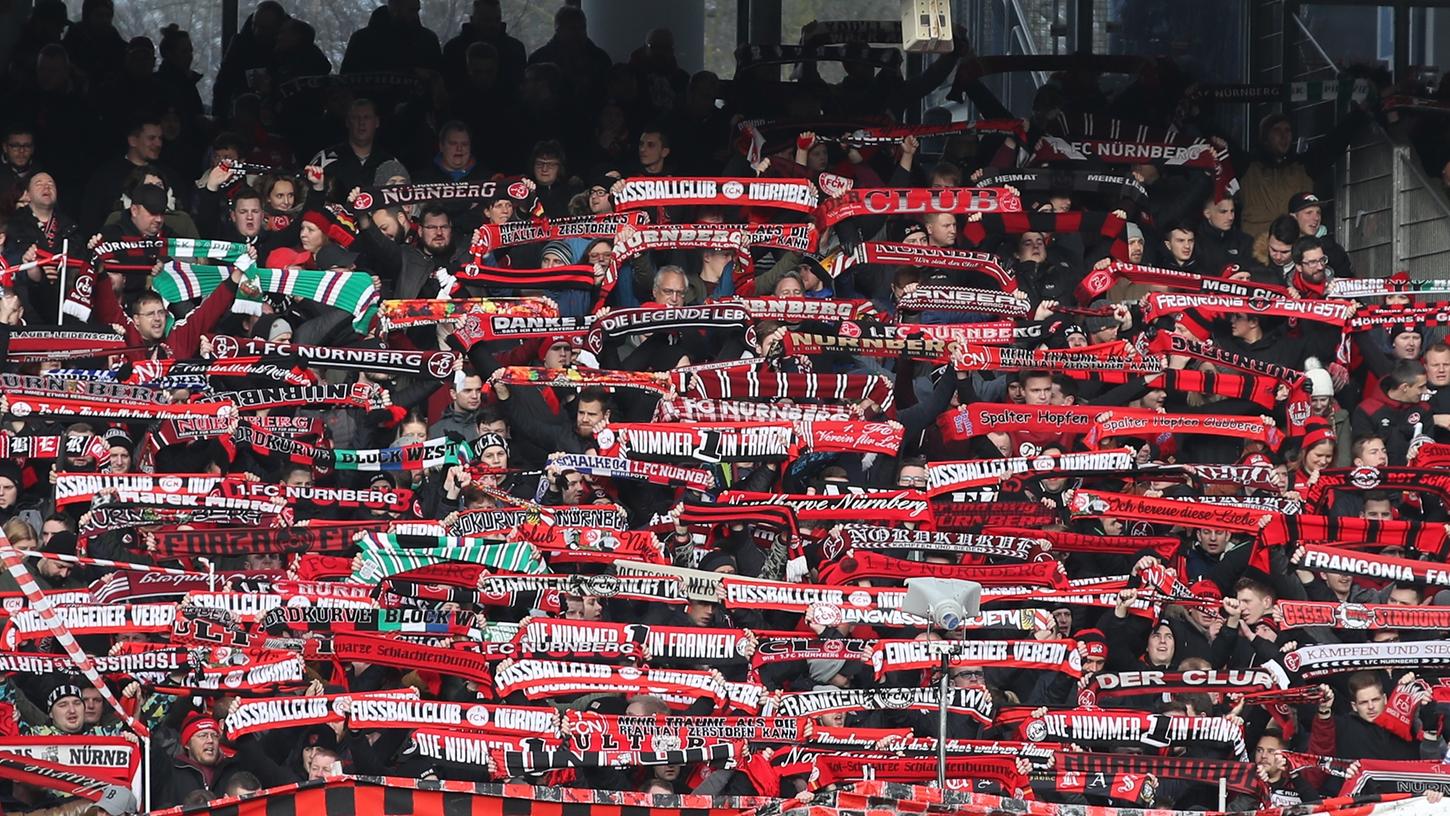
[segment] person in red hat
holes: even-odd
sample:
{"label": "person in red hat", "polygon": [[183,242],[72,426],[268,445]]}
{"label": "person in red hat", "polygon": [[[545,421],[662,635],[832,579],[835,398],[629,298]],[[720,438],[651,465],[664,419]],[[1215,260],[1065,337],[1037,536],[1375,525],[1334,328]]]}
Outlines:
{"label": "person in red hat", "polygon": [[1187,603],[1170,607],[1166,610],[1177,646],[1177,655],[1180,660],[1192,657],[1198,657],[1217,663],[1222,656],[1217,654],[1214,645],[1223,625],[1223,619],[1220,607],[1224,596],[1222,588],[1212,580],[1201,578],[1190,585],[1189,589],[1197,599],[1206,602],[1202,604]]}
{"label": "person in red hat", "polygon": [[162,807],[180,803],[190,792],[198,790],[220,790],[225,784],[228,776],[234,772],[231,759],[222,750],[220,723],[209,714],[197,712],[187,717],[180,731],[179,750],[169,761],[159,758],[152,765],[152,805]]}

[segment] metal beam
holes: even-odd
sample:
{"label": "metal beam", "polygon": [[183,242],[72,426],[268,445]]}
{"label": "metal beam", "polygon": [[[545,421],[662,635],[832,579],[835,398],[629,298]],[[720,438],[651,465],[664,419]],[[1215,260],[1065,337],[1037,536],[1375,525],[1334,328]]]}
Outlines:
{"label": "metal beam", "polygon": [[1280,42],[1281,54],[1281,81],[1287,83],[1296,80],[1299,66],[1297,42],[1300,34],[1295,19],[1298,12],[1298,0],[1284,0],[1281,6],[1280,30],[1281,34]]}
{"label": "metal beam", "polygon": [[752,4],[751,0],[736,0],[737,12],[736,48],[749,43],[751,30],[750,25]]}
{"label": "metal beam", "polygon": [[1396,82],[1401,82],[1407,78],[1410,66],[1410,5],[1408,0],[1397,0],[1394,5],[1392,18],[1393,26],[1393,75]]}
{"label": "metal beam", "polygon": [[221,6],[222,22],[221,28],[222,34],[222,53],[225,54],[239,29],[239,0],[222,0]]}
{"label": "metal beam", "polygon": [[[1313,5],[1328,6],[1371,6],[1384,7],[1398,5],[1402,0],[1313,0]],[[1407,4],[1415,7],[1426,8],[1450,8],[1450,0],[1415,0]]]}
{"label": "metal beam", "polygon": [[749,0],[751,8],[749,16],[749,42],[753,44],[776,45],[781,43],[781,27],[782,21],[781,0]]}
{"label": "metal beam", "polygon": [[1074,11],[1074,49],[1076,54],[1091,54],[1093,50],[1093,33],[1094,5],[1093,0],[1075,0]]}

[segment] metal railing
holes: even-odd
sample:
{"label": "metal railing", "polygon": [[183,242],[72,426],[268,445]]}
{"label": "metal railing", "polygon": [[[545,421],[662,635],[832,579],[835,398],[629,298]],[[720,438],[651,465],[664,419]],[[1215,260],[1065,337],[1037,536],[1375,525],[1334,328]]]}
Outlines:
{"label": "metal railing", "polygon": [[1409,144],[1400,141],[1374,123],[1360,130],[1346,151],[1339,188],[1339,236],[1358,277],[1385,277],[1404,269],[1414,279],[1442,277],[1446,263],[1450,261],[1450,202],[1439,179],[1431,180],[1425,173],[1417,153]]}

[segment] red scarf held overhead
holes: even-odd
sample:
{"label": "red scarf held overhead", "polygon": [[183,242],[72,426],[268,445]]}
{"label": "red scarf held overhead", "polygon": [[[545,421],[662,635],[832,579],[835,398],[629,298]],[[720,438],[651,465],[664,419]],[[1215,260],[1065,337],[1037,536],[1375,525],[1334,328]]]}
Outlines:
{"label": "red scarf held overhead", "polygon": [[1248,508],[1209,505],[1095,490],[1077,490],[1068,508],[1074,516],[1109,517],[1181,526],[1222,529],[1246,533],[1257,533],[1264,522],[1272,520],[1282,514]]}
{"label": "red scarf held overhead", "polygon": [[837,562],[821,566],[819,573],[821,582],[832,584],[844,584],[864,578],[884,578],[898,580],[913,577],[953,578],[976,581],[985,586],[1030,586],[1052,588],[1067,588],[1067,580],[1061,561],[1042,561],[1023,564],[966,566],[936,564],[903,560],[868,551],[850,550]]}

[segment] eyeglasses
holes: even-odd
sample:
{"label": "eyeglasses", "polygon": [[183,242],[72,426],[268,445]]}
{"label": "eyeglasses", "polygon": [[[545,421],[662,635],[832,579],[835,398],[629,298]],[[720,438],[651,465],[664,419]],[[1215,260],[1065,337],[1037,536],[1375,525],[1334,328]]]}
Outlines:
{"label": "eyeglasses", "polygon": [[1301,265],[1312,267],[1319,267],[1326,266],[1328,262],[1325,257],[1311,259],[1309,258],[1305,258],[1300,261]]}
{"label": "eyeglasses", "polygon": [[426,231],[445,231],[451,229],[451,224],[439,224],[437,225],[422,225],[419,229]]}
{"label": "eyeglasses", "polygon": [[685,296],[687,294],[688,290],[684,288],[664,288],[662,287],[657,289],[659,293],[666,296],[681,297]]}
{"label": "eyeglasses", "polygon": [[902,476],[898,478],[898,486],[905,487],[923,487],[927,486],[927,478],[923,476],[914,477],[910,476]]}
{"label": "eyeglasses", "polygon": [[954,680],[961,679],[980,679],[984,677],[984,672],[980,671],[964,670],[965,671],[954,672],[950,675],[950,679]]}
{"label": "eyeglasses", "polygon": [[146,318],[152,318],[166,315],[166,309],[154,309],[138,313],[137,317]]}
{"label": "eyeglasses", "polygon": [[5,144],[8,149],[17,151],[24,150],[33,150],[34,146],[33,142],[9,142]]}

